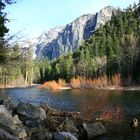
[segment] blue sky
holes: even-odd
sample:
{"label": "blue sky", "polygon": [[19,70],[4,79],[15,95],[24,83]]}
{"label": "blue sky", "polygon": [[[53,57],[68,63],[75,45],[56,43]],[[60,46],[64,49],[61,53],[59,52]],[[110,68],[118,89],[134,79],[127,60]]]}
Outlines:
{"label": "blue sky", "polygon": [[110,5],[116,7],[125,8],[129,5],[134,3],[134,1],[135,1],[137,4],[139,0],[21,0],[17,0],[17,3],[12,5],[7,6],[5,10],[8,14],[7,17],[12,21],[8,23],[7,24],[8,28],[10,29],[9,34],[13,34],[17,32],[22,31],[22,34],[26,37],[35,37],[42,33],[44,31],[46,31],[56,26],[62,26],[73,21],[73,20],[82,15],[88,13],[94,13],[98,11],[104,7]]}

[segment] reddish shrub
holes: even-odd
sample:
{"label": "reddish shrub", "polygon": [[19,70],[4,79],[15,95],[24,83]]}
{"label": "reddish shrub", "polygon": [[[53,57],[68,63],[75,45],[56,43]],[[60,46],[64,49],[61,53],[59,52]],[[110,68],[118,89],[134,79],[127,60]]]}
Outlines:
{"label": "reddish shrub", "polygon": [[61,87],[57,82],[53,80],[54,81],[50,81],[46,82],[40,86],[38,87],[41,88],[45,88],[49,89],[54,90],[60,89]]}
{"label": "reddish shrub", "polygon": [[109,86],[115,86],[115,88],[119,88],[121,85],[121,75],[119,74],[115,74],[115,75],[110,78],[109,78],[105,75],[106,76],[102,76],[97,78],[92,79],[90,78],[88,79],[84,77],[80,77],[72,78],[70,81],[71,87],[74,88],[107,88]]}

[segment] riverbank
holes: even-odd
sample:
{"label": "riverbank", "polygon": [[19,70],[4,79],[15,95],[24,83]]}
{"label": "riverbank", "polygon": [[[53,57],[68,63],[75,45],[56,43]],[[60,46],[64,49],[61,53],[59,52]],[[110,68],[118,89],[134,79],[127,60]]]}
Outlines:
{"label": "riverbank", "polygon": [[52,140],[62,140],[66,139],[73,140],[83,140],[81,139],[87,140],[103,134],[107,133],[107,131],[104,125],[100,122],[95,121],[84,118],[81,113],[77,112],[70,112],[60,111],[50,107],[48,105],[38,106],[33,105],[28,103],[20,102],[15,106],[11,99],[7,97],[7,99],[2,101],[0,105],[0,139],[3,140],[45,140],[43,139]]}
{"label": "riverbank", "polygon": [[3,85],[0,85],[0,89],[11,88],[25,88],[35,86],[39,86],[41,84],[32,84],[30,85],[5,85],[7,86]]}
{"label": "riverbank", "polygon": [[10,85],[3,86],[5,85],[0,85],[0,89],[9,88],[25,88],[29,87],[36,86],[43,89],[44,88],[52,90],[60,90],[77,89],[89,89],[106,90],[111,90],[128,91],[140,91],[140,86],[124,86],[126,87],[119,85],[106,85],[102,83],[101,86],[99,83],[101,82],[94,81],[90,79],[76,78],[78,79],[74,79],[69,82],[71,83],[66,83],[65,80],[59,79],[59,81],[57,82],[53,80],[54,81],[49,81],[42,84],[36,84],[34,83],[30,85],[22,85],[18,86]]}
{"label": "riverbank", "polygon": [[135,86],[123,87],[119,87],[111,86],[107,86],[109,87],[101,88],[97,88],[97,89],[110,90],[119,90],[122,91],[120,90],[125,91],[140,91],[140,86]]}
{"label": "riverbank", "polygon": [[57,83],[54,79],[53,81],[48,81],[37,87],[40,88],[44,88],[52,90],[61,90],[72,89],[72,88],[70,84],[65,82],[64,80],[60,79],[59,80]]}
{"label": "riverbank", "polygon": [[55,80],[46,82],[43,84],[38,86],[38,88],[44,88],[52,90],[60,90],[75,89],[90,89],[105,90],[115,90],[130,91],[140,90],[140,86],[131,86],[125,87],[117,84],[115,85],[110,85],[112,84],[108,85],[104,83],[100,84],[98,84],[102,81],[98,82],[96,80],[96,82],[90,79],[76,78],[78,79],[73,79],[69,82],[71,83],[66,83],[65,84],[64,79],[62,84],[62,82],[60,82],[61,80],[58,82],[54,81]]}

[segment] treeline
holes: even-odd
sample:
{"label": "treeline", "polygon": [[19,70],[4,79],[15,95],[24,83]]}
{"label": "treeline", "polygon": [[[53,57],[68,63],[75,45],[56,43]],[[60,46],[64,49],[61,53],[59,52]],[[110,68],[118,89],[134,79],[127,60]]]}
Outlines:
{"label": "treeline", "polygon": [[[104,79],[105,83],[113,81],[115,84],[115,79],[121,81],[125,85],[139,84],[140,82],[140,33],[140,7],[135,5],[132,7],[130,7],[123,11],[119,10],[119,9],[112,14],[112,18],[105,25],[101,25],[94,35],[87,40],[72,54],[70,53],[64,56],[60,56],[59,59],[50,61],[46,58],[40,59],[33,59],[33,46],[28,42],[29,47],[23,49],[17,44],[11,44],[11,42],[9,46],[9,42],[14,36],[5,39],[5,35],[8,31],[5,25],[5,15],[1,10],[0,17],[0,50],[0,85],[14,85],[18,86],[25,85],[30,85],[34,82],[35,83],[42,83],[46,81],[64,79],[68,82],[75,77],[82,77],[88,79],[94,79],[92,82],[89,80],[88,83],[96,83],[100,84]],[[4,9],[2,8],[5,7],[5,3],[0,3],[0,9]]]}
{"label": "treeline", "polygon": [[0,58],[0,85],[1,87],[8,86],[24,86],[32,85],[34,77],[33,70],[34,68],[35,70],[35,66],[33,62],[33,51],[31,47],[22,49],[20,47],[18,44],[16,44],[12,46],[4,43],[6,45],[2,46],[1,45]]}
{"label": "treeline", "polygon": [[1,0],[0,3],[0,87],[5,87],[8,85],[12,86],[16,86],[31,85],[33,82],[34,77],[33,70],[35,66],[33,60],[33,51],[32,47],[29,42],[28,44],[29,46],[28,48],[24,48],[22,47],[17,43],[14,42],[20,41],[18,39],[18,33],[17,33],[14,35],[8,36],[7,34],[9,30],[6,26],[6,22],[9,21],[6,16],[8,14],[4,12],[5,6],[8,4],[12,4],[16,2],[13,0]]}
{"label": "treeline", "polygon": [[114,75],[119,74],[123,84],[126,85],[139,84],[140,82],[140,43],[140,8],[135,5],[132,7],[130,7],[123,11],[119,9],[112,14],[112,18],[105,25],[101,25],[99,29],[97,30],[93,36],[92,36],[81,45],[77,51],[72,54],[69,54],[65,56],[60,56],[59,60],[54,60],[50,62],[46,59],[39,60],[35,60],[36,66],[36,73],[37,77],[35,81],[42,82],[49,80],[58,80],[59,78],[64,79],[67,81],[74,77],[80,76],[88,78],[108,77],[110,80]]}
{"label": "treeline", "polygon": [[[4,12],[3,11],[6,5],[7,4],[11,4],[14,2],[11,0],[4,0],[0,1],[0,85],[4,85],[4,86],[10,81],[14,79],[16,79],[17,75],[19,75],[19,71],[17,67],[17,69],[13,69],[13,68],[18,66],[16,65],[15,61],[19,59],[19,52],[16,46],[17,45],[13,46],[9,45],[9,41],[10,41],[15,37],[13,36],[6,37],[4,36],[8,33],[9,29],[8,30],[6,26],[5,25],[6,21],[8,21],[8,19],[6,17],[6,13]],[[16,77],[15,75],[16,72]]]}

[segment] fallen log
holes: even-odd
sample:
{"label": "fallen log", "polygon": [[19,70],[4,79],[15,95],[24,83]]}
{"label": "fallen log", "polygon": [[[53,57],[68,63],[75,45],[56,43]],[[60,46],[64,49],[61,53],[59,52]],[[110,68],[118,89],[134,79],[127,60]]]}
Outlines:
{"label": "fallen log", "polygon": [[46,111],[47,117],[47,121],[45,122],[51,122],[48,124],[52,125],[53,128],[58,125],[64,120],[67,118],[71,119],[76,123],[90,122],[92,121],[93,123],[93,120],[90,119],[85,117],[79,112],[70,112],[62,111],[52,108],[47,105],[43,105],[42,108]]}

